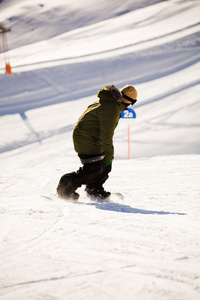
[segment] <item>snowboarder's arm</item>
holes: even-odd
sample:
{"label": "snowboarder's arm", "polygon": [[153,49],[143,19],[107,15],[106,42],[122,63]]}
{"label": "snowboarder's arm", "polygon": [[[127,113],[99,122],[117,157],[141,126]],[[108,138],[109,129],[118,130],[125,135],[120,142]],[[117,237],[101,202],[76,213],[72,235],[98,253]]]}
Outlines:
{"label": "snowboarder's arm", "polygon": [[99,111],[100,132],[100,136],[102,145],[105,155],[105,161],[112,161],[114,156],[114,152],[113,139],[114,131],[119,119],[119,109],[117,105],[112,105],[112,106],[108,104],[109,105],[104,105]]}

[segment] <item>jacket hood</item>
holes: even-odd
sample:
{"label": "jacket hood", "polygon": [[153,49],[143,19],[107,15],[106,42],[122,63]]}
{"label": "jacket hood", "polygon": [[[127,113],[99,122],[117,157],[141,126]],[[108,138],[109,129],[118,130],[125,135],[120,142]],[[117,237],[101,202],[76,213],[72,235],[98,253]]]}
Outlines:
{"label": "jacket hood", "polygon": [[112,85],[109,85],[105,87],[98,92],[97,95],[100,99],[104,99],[104,98],[109,101],[109,100],[113,101],[113,100],[119,103],[123,102],[122,101],[122,95],[120,91],[116,86]]}

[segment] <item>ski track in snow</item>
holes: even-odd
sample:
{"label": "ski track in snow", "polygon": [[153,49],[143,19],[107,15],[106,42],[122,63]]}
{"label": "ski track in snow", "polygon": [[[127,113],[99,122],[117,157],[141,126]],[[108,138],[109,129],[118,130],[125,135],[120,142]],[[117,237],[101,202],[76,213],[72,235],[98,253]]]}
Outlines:
{"label": "ski track in snow", "polygon": [[[5,182],[8,197],[4,203],[3,220],[9,224],[9,231],[6,236],[0,235],[4,254],[1,258],[4,262],[5,268],[1,266],[3,276],[1,289],[2,299],[10,299],[12,292],[17,298],[29,293],[30,299],[36,299],[35,288],[45,299],[45,295],[55,296],[54,289],[67,290],[69,299],[84,299],[89,292],[91,297],[103,298],[108,299],[111,295],[111,290],[121,287],[120,292],[124,296],[125,291],[129,291],[128,300],[133,295],[149,298],[153,297],[173,298],[177,295],[182,299],[198,299],[199,291],[199,272],[196,268],[196,264],[199,260],[199,209],[198,205],[199,195],[198,180],[196,176],[200,171],[196,167],[199,162],[199,156],[176,156],[135,160],[133,171],[129,167],[129,162],[123,161],[115,162],[115,169],[107,185],[110,190],[116,189],[115,184],[118,178],[124,178],[120,191],[124,194],[125,198],[116,202],[108,201],[92,201],[84,195],[83,189],[78,189],[81,195],[79,201],[64,201],[55,197],[51,200],[42,199],[39,194],[40,190],[32,196],[26,196],[27,189],[19,196],[15,196],[17,190],[22,188],[14,176],[10,182]],[[34,190],[33,176],[30,169],[23,169],[18,172],[18,177],[26,179],[29,191]],[[56,180],[59,174],[54,174],[52,179],[45,179],[43,186],[44,194],[48,192],[48,185],[56,186]],[[43,171],[40,167],[40,178],[46,178],[47,174],[51,173],[51,169]],[[121,175],[128,172],[136,188],[131,187],[131,182]],[[6,270],[16,270],[13,274]],[[75,283],[77,289],[71,290]],[[10,282],[3,280],[8,277]],[[64,297],[61,292],[59,298]],[[99,289],[99,295],[95,296]]]}
{"label": "ski track in snow", "polygon": [[[0,300],[28,299],[33,300],[133,300],[200,300],[200,210],[199,206],[200,192],[200,148],[199,95],[200,91],[199,60],[199,1],[138,1],[104,0],[95,3],[91,0],[75,1],[54,1],[44,0],[39,5],[33,0],[25,1],[11,0],[0,2],[0,22],[12,29],[8,36],[11,49],[9,53],[13,72],[11,76],[5,75],[2,59],[0,67],[0,126],[1,130],[0,153],[1,172],[0,181]],[[103,86],[112,83],[120,88],[126,84],[134,84],[138,91],[138,102],[134,107],[137,117],[133,120],[120,120],[114,136],[115,154],[112,172],[104,187],[113,193],[119,192],[124,195],[123,201],[113,195],[110,200],[98,201],[87,197],[82,186],[78,191],[81,198],[77,201],[65,201],[54,196],[59,179],[64,173],[77,170],[81,165],[74,151],[71,136],[74,125],[85,108],[96,99],[96,93]],[[129,123],[131,132],[131,159],[127,161],[127,127]],[[45,199],[40,195],[51,195],[52,199]]]}

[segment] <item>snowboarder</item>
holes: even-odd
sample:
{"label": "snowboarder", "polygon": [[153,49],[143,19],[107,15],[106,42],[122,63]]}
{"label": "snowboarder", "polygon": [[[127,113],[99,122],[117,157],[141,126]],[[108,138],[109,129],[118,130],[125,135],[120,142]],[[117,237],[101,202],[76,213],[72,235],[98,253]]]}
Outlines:
{"label": "snowboarder", "polygon": [[129,85],[123,87],[121,91],[115,85],[108,85],[99,91],[97,95],[99,100],[91,104],[81,116],[78,120],[73,131],[73,140],[75,151],[77,152],[83,166],[78,171],[65,174],[60,179],[57,189],[58,196],[62,198],[71,199],[79,199],[79,194],[75,192],[77,188],[86,185],[85,191],[92,196],[103,198],[109,197],[111,193],[104,190],[103,185],[108,178],[108,175],[111,170],[112,162],[114,155],[113,139],[114,131],[117,125],[123,110],[128,110],[128,106],[135,103],[137,98],[137,91],[133,86]]}

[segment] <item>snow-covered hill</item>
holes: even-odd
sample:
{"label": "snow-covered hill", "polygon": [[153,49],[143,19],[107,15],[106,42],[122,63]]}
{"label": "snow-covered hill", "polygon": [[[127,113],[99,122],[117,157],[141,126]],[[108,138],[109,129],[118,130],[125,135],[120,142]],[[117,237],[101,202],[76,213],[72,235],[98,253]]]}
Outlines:
{"label": "snow-covered hill", "polygon": [[[2,18],[5,10],[5,25],[11,28],[10,38],[13,49],[10,53],[13,75],[8,77],[2,74],[0,78],[1,90],[0,100],[1,106],[0,115],[12,114],[9,118],[9,122],[16,123],[16,130],[21,127],[20,132],[13,137],[13,129],[6,126],[7,130],[3,130],[5,136],[1,140],[0,146],[2,151],[11,149],[50,135],[50,132],[44,134],[43,129],[47,121],[48,108],[37,111],[33,109],[58,103],[65,104],[49,108],[58,115],[60,132],[67,126],[72,125],[76,122],[77,116],[75,111],[73,121],[67,117],[62,118],[60,111],[65,110],[72,100],[87,97],[84,101],[86,107],[88,96],[93,96],[89,101],[95,100],[97,91],[106,84],[113,83],[120,88],[127,83],[136,85],[139,93],[138,103],[135,107],[137,114],[137,119],[133,121],[133,138],[134,157],[138,157],[168,154],[199,154],[199,113],[200,109],[199,100],[199,21],[199,1],[164,1],[135,10],[131,10],[137,3],[133,5],[126,1],[125,5],[127,13],[123,13],[123,5],[119,5],[113,11],[114,1],[109,1],[109,10],[106,2],[102,1],[100,11],[111,11],[108,19],[95,22],[96,14],[95,5],[91,6],[89,2],[83,0],[84,8],[77,9],[85,12],[89,6],[92,12],[87,12],[88,18],[93,19],[93,23],[80,28],[70,29],[66,24],[66,32],[53,37],[49,37],[42,41],[36,42],[28,26],[28,19],[31,4],[35,8],[35,2],[30,1],[27,7],[24,2],[12,0],[10,5],[15,3],[17,26],[10,21],[7,14],[13,12],[6,2],[2,2]],[[126,134],[125,122],[121,122],[116,139],[116,157],[126,158],[126,154],[121,153],[122,145],[126,143]],[[22,27],[34,42],[14,48],[13,41],[18,40],[22,43],[24,34],[18,27]],[[44,7],[49,13],[56,24],[61,24],[53,3],[52,8],[46,0]],[[71,1],[65,4],[61,0],[62,4],[56,4],[64,11],[71,11],[75,8]],[[40,30],[44,32],[44,37],[50,31],[45,25],[42,14],[37,14],[37,18],[41,18]],[[33,129],[38,126],[32,115],[41,115],[40,126],[35,134]],[[51,127],[47,124],[47,131],[54,131],[55,126],[52,122]],[[0,119],[1,129],[4,124],[6,117]],[[58,34],[61,26],[57,25]],[[27,121],[31,126],[32,130],[27,125]]]}
{"label": "snow-covered hill", "polygon": [[[200,1],[154,1],[104,0],[62,1],[5,0],[0,2],[0,23],[11,29],[8,38],[10,49],[9,54],[13,75],[4,74],[3,54],[0,55],[0,121],[1,135],[0,144],[1,184],[0,199],[0,300],[27,299],[47,299],[148,300],[152,299],[167,300],[197,300],[200,296],[200,240],[199,236],[200,216],[199,202],[200,196],[200,129],[199,22]],[[60,176],[67,172],[78,169],[80,163],[73,149],[71,134],[77,119],[88,104],[96,100],[96,92],[110,82],[120,88],[126,84],[134,84],[138,91],[138,101],[134,108],[137,118],[129,120],[121,119],[115,133],[115,158],[111,175],[105,187],[112,192],[118,191],[124,194],[124,200],[113,199],[99,203],[88,199],[83,188],[79,189],[81,196],[77,203],[45,199],[40,196],[54,193]],[[131,160],[128,160],[127,133],[128,123],[131,131]]]}

